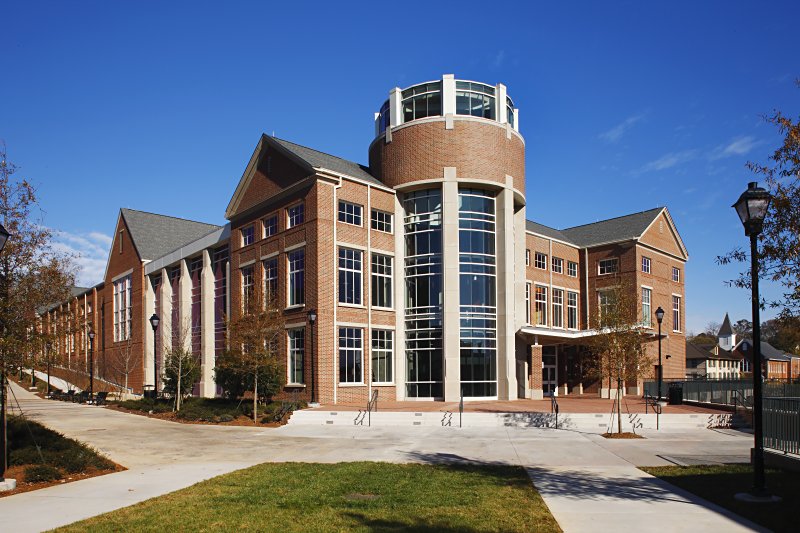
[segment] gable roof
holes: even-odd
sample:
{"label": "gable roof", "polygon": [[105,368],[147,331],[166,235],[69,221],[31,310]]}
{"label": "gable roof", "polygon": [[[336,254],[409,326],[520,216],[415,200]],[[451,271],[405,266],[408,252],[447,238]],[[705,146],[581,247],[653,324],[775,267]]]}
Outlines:
{"label": "gable roof", "polygon": [[686,343],[686,352],[685,359],[701,359],[705,360],[713,358],[713,354],[708,350],[692,343],[687,340]]}
{"label": "gable roof", "polygon": [[723,323],[717,335],[719,337],[723,337],[732,336],[733,332],[731,324],[728,313],[727,312],[724,318]]}
{"label": "gable roof", "polygon": [[573,244],[561,231],[538,223],[530,220],[526,220],[526,230],[530,232],[535,233],[550,238],[568,243]]}
{"label": "gable roof", "polygon": [[637,239],[641,236],[665,208],[662,207],[632,214],[565,229],[561,231],[569,240],[579,246],[588,247],[606,243]]}
{"label": "gable roof", "polygon": [[129,209],[122,208],[120,213],[126,224],[131,238],[142,260],[153,260],[165,255],[184,245],[221,228],[221,226]]}

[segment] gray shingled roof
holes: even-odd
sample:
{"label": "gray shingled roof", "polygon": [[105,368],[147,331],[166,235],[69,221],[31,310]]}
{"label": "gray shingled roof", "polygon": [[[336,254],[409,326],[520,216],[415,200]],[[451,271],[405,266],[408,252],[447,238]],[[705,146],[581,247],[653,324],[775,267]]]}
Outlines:
{"label": "gray shingled roof", "polygon": [[559,240],[570,243],[572,242],[559,230],[528,220],[526,220],[526,230],[550,238]]}
{"label": "gray shingled roof", "polygon": [[656,208],[650,210],[575,227],[568,228],[560,231],[569,241],[581,247],[587,247],[606,243],[634,239],[640,236],[661,212],[664,208]]}
{"label": "gray shingled roof", "polygon": [[344,159],[307,147],[281,139],[274,137],[267,137],[306,162],[311,166],[315,168],[322,168],[326,169],[357,178],[379,185],[384,184],[370,174],[368,168],[355,162]]}
{"label": "gray shingled roof", "polygon": [[163,256],[220,228],[220,226],[123,208],[121,213],[127,225],[130,235],[142,260],[153,260]]}
{"label": "gray shingled roof", "polygon": [[722,337],[731,336],[733,332],[730,320],[728,314],[726,313],[723,323],[717,335],[718,337]]}

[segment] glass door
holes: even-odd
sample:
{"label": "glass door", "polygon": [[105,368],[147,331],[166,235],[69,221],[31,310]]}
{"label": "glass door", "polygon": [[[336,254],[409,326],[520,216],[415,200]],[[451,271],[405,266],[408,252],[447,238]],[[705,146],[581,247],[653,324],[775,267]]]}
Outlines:
{"label": "glass door", "polygon": [[557,395],[557,363],[556,346],[543,346],[542,365],[542,387],[544,396],[550,396]]}

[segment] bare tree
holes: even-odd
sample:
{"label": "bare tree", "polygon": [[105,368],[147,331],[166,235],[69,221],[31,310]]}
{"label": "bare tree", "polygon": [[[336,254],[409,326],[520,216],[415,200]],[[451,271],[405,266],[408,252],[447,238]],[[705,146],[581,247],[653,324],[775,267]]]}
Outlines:
{"label": "bare tree", "polygon": [[173,394],[175,398],[175,410],[180,411],[184,397],[190,395],[194,384],[200,380],[200,360],[188,347],[190,338],[190,329],[185,325],[172,332],[172,341],[170,347],[165,351],[164,368],[164,391]]}
{"label": "bare tree", "polygon": [[139,366],[139,358],[132,348],[133,337],[131,334],[124,344],[117,345],[111,352],[110,365],[113,377],[119,388],[121,393],[129,391],[129,377],[134,370]]}

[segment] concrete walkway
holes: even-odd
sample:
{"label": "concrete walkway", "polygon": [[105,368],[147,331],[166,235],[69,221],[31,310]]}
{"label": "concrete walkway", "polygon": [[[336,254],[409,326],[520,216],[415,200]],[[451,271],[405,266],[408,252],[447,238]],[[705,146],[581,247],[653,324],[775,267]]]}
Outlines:
{"label": "concrete walkway", "polygon": [[465,428],[419,427],[406,428],[287,426],[277,429],[177,424],[97,407],[43,400],[12,384],[26,414],[67,435],[86,442],[126,467],[127,471],[0,499],[0,531],[39,531],[61,526],[170,492],[223,473],[265,462],[304,461],[314,462],[369,461],[437,463],[473,461],[524,465],[557,521],[566,532],[592,531],[633,527],[636,531],[745,531],[757,528],[725,511],[641,472],[636,466],[673,465],[676,457],[722,456],[747,460],[752,438],[734,431],[707,430],[646,432],[647,440],[611,441],[586,433],[535,428]]}
{"label": "concrete walkway", "polygon": [[[51,375],[49,380],[52,387],[56,387],[58,389],[62,391],[74,390],[79,393],[81,389],[61,378]],[[48,377],[46,373],[41,371],[35,371],[37,379],[47,382],[48,381]],[[23,372],[30,375],[30,369],[23,369]]]}

